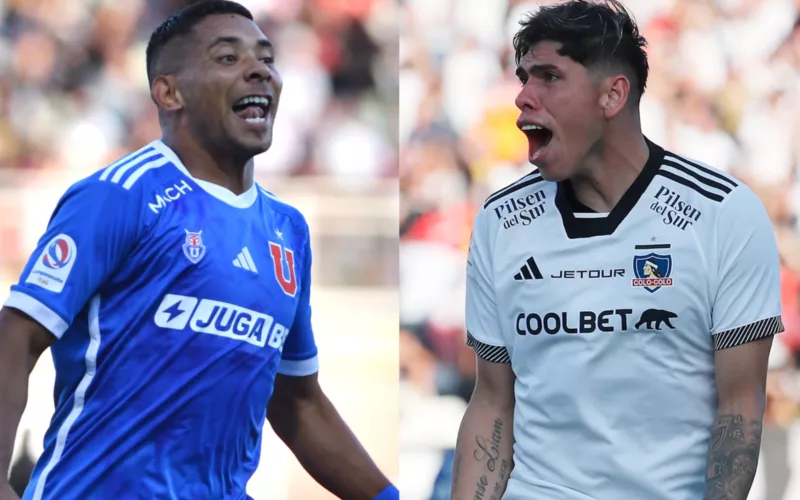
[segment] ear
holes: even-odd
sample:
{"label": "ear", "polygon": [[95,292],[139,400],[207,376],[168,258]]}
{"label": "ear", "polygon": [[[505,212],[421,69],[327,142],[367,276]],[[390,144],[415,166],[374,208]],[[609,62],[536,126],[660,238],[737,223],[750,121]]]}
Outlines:
{"label": "ear", "polygon": [[169,75],[163,75],[155,78],[151,87],[151,95],[156,104],[162,109],[166,111],[177,111],[183,109],[185,104],[180,90],[177,85],[177,80],[175,76]]}
{"label": "ear", "polygon": [[630,95],[630,81],[623,75],[619,74],[607,78],[602,87],[600,97],[599,103],[606,119],[611,119],[618,115],[625,106]]}

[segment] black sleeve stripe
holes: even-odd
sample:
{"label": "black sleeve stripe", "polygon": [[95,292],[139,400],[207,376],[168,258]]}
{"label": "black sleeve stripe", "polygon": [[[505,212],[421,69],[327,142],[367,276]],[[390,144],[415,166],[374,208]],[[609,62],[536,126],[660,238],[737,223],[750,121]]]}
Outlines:
{"label": "black sleeve stripe", "polygon": [[701,165],[696,162],[669,152],[665,156],[665,158],[677,160],[693,167],[711,176],[716,177],[730,185],[734,188],[738,187],[738,183],[730,176],[710,169]]}
{"label": "black sleeve stripe", "polygon": [[483,360],[495,363],[502,363],[507,364],[511,362],[510,357],[506,348],[502,346],[493,346],[482,342],[478,340],[469,333],[467,333],[467,345],[473,348],[477,355]]}
{"label": "black sleeve stripe", "polygon": [[676,161],[669,159],[664,159],[663,165],[676,169],[690,176],[699,182],[708,186],[722,191],[727,194],[731,192],[732,188],[701,175],[689,168]]}
{"label": "black sleeve stripe", "polygon": [[665,177],[690,188],[705,197],[714,201],[720,202],[724,199],[721,195],[707,191],[689,180],[672,172],[663,170],[659,170],[658,175]]}
{"label": "black sleeve stripe", "polygon": [[776,316],[733,329],[718,333],[713,336],[715,350],[720,350],[737,346],[780,333],[784,331],[784,327],[781,316]]}
{"label": "black sleeve stripe", "polygon": [[513,184],[491,195],[486,201],[483,206],[484,209],[496,201],[526,187],[543,181],[543,177],[536,171],[524,177]]}

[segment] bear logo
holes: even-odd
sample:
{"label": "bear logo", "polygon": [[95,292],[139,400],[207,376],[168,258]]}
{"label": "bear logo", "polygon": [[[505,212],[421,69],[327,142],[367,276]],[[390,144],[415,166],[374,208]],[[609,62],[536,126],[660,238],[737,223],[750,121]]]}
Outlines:
{"label": "bear logo", "polygon": [[643,312],[638,322],[636,323],[635,328],[638,329],[643,325],[645,325],[647,329],[654,329],[660,331],[663,324],[665,324],[671,329],[675,328],[670,321],[672,319],[677,318],[677,314],[670,311],[657,309],[648,309]]}

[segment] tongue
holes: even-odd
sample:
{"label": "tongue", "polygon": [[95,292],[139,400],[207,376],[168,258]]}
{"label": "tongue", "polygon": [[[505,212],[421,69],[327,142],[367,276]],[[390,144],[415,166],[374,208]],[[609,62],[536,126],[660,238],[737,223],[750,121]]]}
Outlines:
{"label": "tongue", "polygon": [[544,130],[534,130],[528,132],[528,136],[530,144],[531,154],[543,148],[549,141],[552,136],[551,132]]}
{"label": "tongue", "polygon": [[259,118],[264,118],[264,110],[259,106],[253,105],[249,105],[241,109],[240,109],[235,112],[237,116],[244,119]]}

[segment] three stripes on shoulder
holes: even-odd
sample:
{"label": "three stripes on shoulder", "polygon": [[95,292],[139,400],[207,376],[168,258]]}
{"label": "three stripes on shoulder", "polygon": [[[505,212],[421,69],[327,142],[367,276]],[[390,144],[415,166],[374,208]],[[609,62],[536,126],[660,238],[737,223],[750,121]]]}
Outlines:
{"label": "three stripes on shoulder", "polygon": [[109,181],[116,184],[121,184],[124,189],[129,190],[147,171],[164,166],[169,163],[169,159],[165,157],[153,147],[147,147],[124,157],[105,168],[99,178],[102,181]]}
{"label": "three stripes on shoulder", "polygon": [[660,169],[657,174],[689,188],[712,201],[721,202],[735,188],[739,185],[732,177],[676,155],[666,152]]}
{"label": "three stripes on shoulder", "polygon": [[537,183],[544,181],[542,176],[537,169],[521,178],[514,183],[496,192],[488,197],[483,206],[484,210],[487,208],[493,203],[519,190]]}

